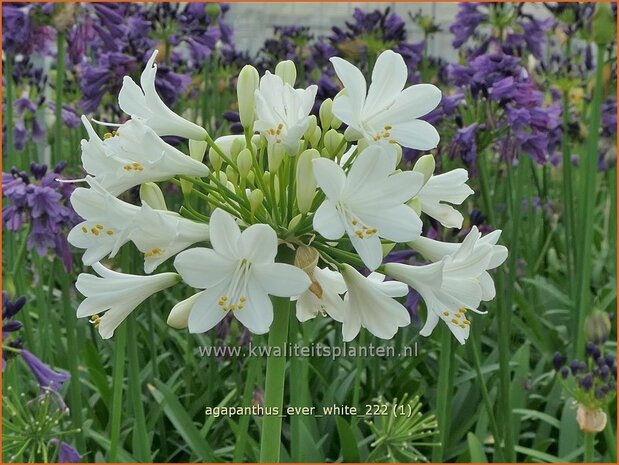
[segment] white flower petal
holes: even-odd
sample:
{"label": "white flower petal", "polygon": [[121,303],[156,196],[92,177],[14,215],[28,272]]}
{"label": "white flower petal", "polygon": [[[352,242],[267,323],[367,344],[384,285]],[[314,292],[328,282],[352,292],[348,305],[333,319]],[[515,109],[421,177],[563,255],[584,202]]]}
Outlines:
{"label": "white flower petal", "polygon": [[223,256],[233,259],[237,259],[241,257],[239,246],[239,242],[241,235],[240,229],[233,216],[221,209],[217,208],[211,215],[209,226],[210,232],[210,240],[214,250]]}
{"label": "white flower petal", "polygon": [[359,217],[365,224],[378,230],[378,236],[395,242],[406,242],[414,240],[420,236],[422,229],[422,222],[414,210],[406,205],[402,204],[394,207],[385,208],[381,210],[377,209],[366,209],[362,212],[359,212]]}
{"label": "white flower petal", "polygon": [[250,281],[248,287],[248,292],[247,301],[243,309],[234,311],[234,316],[248,329],[255,334],[263,334],[268,332],[273,320],[273,312],[272,303],[265,290],[261,288],[259,284],[254,281]]}
{"label": "white flower petal", "polygon": [[228,313],[216,304],[222,294],[223,287],[221,285],[205,291],[197,298],[191,310],[188,321],[188,328],[190,333],[202,333],[211,329],[219,323]]}
{"label": "white flower petal", "polygon": [[331,201],[326,199],[317,210],[313,218],[313,226],[315,230],[327,239],[336,240],[342,237],[345,232],[345,227],[342,219]]}
{"label": "white flower petal", "polygon": [[208,248],[193,248],[179,253],[174,260],[174,266],[182,278],[184,282],[193,287],[201,289],[205,289],[216,286],[227,280],[229,280],[236,267],[236,261],[227,258]]}
{"label": "white flower petal", "polygon": [[336,199],[340,196],[344,189],[346,181],[346,175],[340,166],[331,160],[324,158],[317,158],[312,161],[313,174],[318,185],[329,199]]}
{"label": "white flower petal", "polygon": [[395,124],[391,130],[391,138],[395,140],[402,146],[420,150],[430,150],[436,147],[440,141],[440,137],[436,129],[428,122],[421,120],[413,120]]}
{"label": "white flower petal", "polygon": [[373,115],[389,108],[399,96],[407,81],[408,71],[407,67],[401,55],[389,50],[387,50],[379,55],[374,66],[371,84],[369,88],[366,101],[364,106],[363,119],[369,119]]}
{"label": "white flower petal", "polygon": [[238,241],[238,245],[241,255],[246,259],[256,264],[273,262],[277,253],[277,236],[274,230],[269,226],[265,224],[254,224],[241,233],[240,239]]}
{"label": "white flower petal", "polygon": [[253,265],[253,275],[262,288],[269,294],[282,297],[290,297],[300,295],[308,289],[311,283],[310,279],[305,272],[295,266],[281,263],[270,263],[266,264]]}

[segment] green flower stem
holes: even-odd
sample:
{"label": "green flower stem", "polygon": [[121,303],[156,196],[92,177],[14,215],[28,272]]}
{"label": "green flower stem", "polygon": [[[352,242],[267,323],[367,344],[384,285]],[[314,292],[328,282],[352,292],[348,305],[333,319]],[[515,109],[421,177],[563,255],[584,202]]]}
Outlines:
{"label": "green flower stem", "polygon": [[440,444],[432,449],[432,462],[443,462],[445,459],[445,452],[448,440],[450,425],[450,415],[449,411],[451,406],[452,396],[450,381],[450,375],[452,356],[452,336],[448,327],[441,324],[441,336],[437,393],[437,417],[439,428],[439,432]]}
{"label": "green flower stem", "polygon": [[73,280],[72,276],[66,273],[58,273],[61,277],[62,299],[62,304],[65,313],[64,317],[66,330],[67,354],[73,351],[73,356],[67,357],[68,361],[68,367],[71,378],[69,384],[69,396],[71,416],[73,427],[78,430],[76,437],[76,444],[79,451],[86,451],[85,436],[83,431],[82,404],[82,387],[80,373],[78,365],[79,356],[75,351],[84,346],[80,339],[77,327],[77,322],[75,314],[75,309],[71,300],[71,289]]}
{"label": "green flower stem", "polygon": [[137,460],[141,462],[147,462],[151,460],[150,445],[146,423],[144,409],[144,402],[142,398],[142,389],[140,375],[140,370],[137,339],[138,331],[137,323],[135,319],[135,315],[130,315],[127,320],[127,331],[132,335],[128,340],[128,388],[135,420],[132,433],[133,434],[135,447],[134,454]]}
{"label": "green flower stem", "polygon": [[607,405],[604,409],[608,419],[606,428],[604,430],[604,435],[610,457],[610,462],[617,463],[617,441],[612,421],[613,415],[612,417],[611,412]]}
{"label": "green flower stem", "polygon": [[[12,73],[13,64],[11,55],[7,53],[4,65],[5,84],[6,112],[6,147],[7,163],[9,170],[15,161],[13,158],[14,147],[13,136],[13,126],[14,122],[13,118],[13,103],[14,99],[13,94],[13,82]],[[4,171],[8,171],[6,167]]]}
{"label": "green flower stem", "polygon": [[54,162],[59,162],[62,158],[62,117],[63,95],[65,72],[65,33],[62,31],[57,31],[57,54],[56,77],[56,86],[55,117]]}
{"label": "green flower stem", "polygon": [[278,414],[267,415],[263,418],[260,452],[260,463],[270,462],[274,463],[279,462],[280,458],[282,419],[279,415],[282,411],[283,405],[286,357],[282,353],[278,356],[273,353],[274,348],[280,347],[283,352],[288,336],[288,328],[290,313],[290,302],[289,298],[274,297],[274,321],[269,334],[269,345],[272,351],[267,358],[264,407],[274,413],[274,407],[279,410]]}
{"label": "green flower stem", "polygon": [[[265,409],[271,410],[272,415],[265,415],[262,422],[262,427],[260,449],[260,462],[266,462],[275,463],[280,461],[281,436],[282,424],[282,414],[285,380],[286,358],[283,353],[288,339],[288,329],[291,310],[291,302],[289,298],[273,297],[274,320],[269,333],[268,343],[271,351],[267,358],[264,404]],[[281,249],[279,262],[293,264],[293,253],[285,248]],[[279,411],[274,415],[275,409]],[[280,354],[275,348],[279,348]]]}
{"label": "green flower stem", "polygon": [[585,432],[584,435],[584,458],[583,463],[593,463],[594,453],[594,447],[595,433]]}
{"label": "green flower stem", "polygon": [[[259,357],[250,357],[248,361],[247,375],[244,388],[242,402],[242,407],[250,407],[252,403],[255,383],[261,364],[262,359]],[[233,458],[232,462],[243,462],[244,458],[245,450],[249,434],[248,430],[251,417],[250,415],[245,415],[240,418],[239,422],[236,446],[235,446]]]}
{"label": "green flower stem", "polygon": [[583,163],[581,181],[581,191],[583,200],[582,207],[579,209],[583,215],[579,240],[580,258],[577,263],[579,274],[577,281],[580,285],[577,294],[577,306],[578,322],[575,337],[574,356],[578,357],[583,354],[585,341],[584,322],[590,309],[591,293],[590,287],[592,266],[593,224],[593,220],[596,192],[598,185],[596,180],[598,172],[598,158],[599,152],[598,148],[600,121],[600,110],[602,97],[603,71],[605,47],[598,46],[597,54],[595,87],[589,113],[589,122],[588,126],[589,134],[586,147],[586,157]]}
{"label": "green flower stem", "polygon": [[123,324],[115,331],[114,358],[114,362],[112,375],[113,379],[112,396],[112,412],[110,421],[111,425],[110,430],[110,445],[108,458],[108,462],[115,462],[117,459],[120,442],[121,419],[123,406],[123,384],[125,368],[125,352],[127,336],[127,327]]}

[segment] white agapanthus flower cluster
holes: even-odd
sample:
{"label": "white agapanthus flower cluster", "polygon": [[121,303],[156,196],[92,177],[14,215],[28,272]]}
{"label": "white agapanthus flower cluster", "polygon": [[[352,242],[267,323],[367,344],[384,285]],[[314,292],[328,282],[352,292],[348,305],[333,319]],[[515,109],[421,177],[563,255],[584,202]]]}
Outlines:
{"label": "white agapanthus flower cluster", "polygon": [[[172,308],[167,321],[170,326],[196,333],[208,331],[230,313],[254,334],[268,333],[274,314],[270,296],[288,297],[296,302],[296,317],[302,322],[324,314],[341,323],[344,341],[351,341],[363,327],[379,338],[389,339],[410,322],[409,311],[397,300],[414,288],[424,299],[429,315],[420,334],[428,336],[441,319],[462,344],[471,331],[468,311],[479,312],[480,303],[494,298],[494,285],[488,270],[498,267],[508,255],[505,247],[497,245],[500,230],[483,237],[474,227],[461,244],[445,243],[422,237],[423,213],[449,228],[461,228],[464,217],[451,205],[460,205],[471,193],[463,168],[435,176],[432,155],[422,156],[411,172],[398,169],[403,146],[424,151],[436,147],[440,136],[428,122],[418,119],[438,106],[442,94],[435,86],[423,84],[406,87],[407,69],[401,55],[387,50],[377,58],[369,88],[361,71],[341,58],[331,59],[344,90],[320,106],[319,119],[310,114],[316,95],[316,86],[295,90],[296,71],[293,62],[283,62],[260,78],[254,67],[246,66],[239,75],[237,93],[244,136],[224,136],[213,141],[204,129],[167,109],[155,90],[156,52],[151,56],[138,84],[125,76],[118,103],[131,118],[101,138],[86,118],[82,118],[90,139],[82,141],[82,158],[88,186],[76,189],[70,201],[83,220],[69,234],[70,243],[85,250],[82,260],[100,275],[80,274],[76,287],[86,297],[77,310],[78,317],[91,317],[103,338],[109,338],[128,315],[149,296],[182,281],[197,292]],[[113,257],[129,241],[144,255],[144,276],[124,274],[106,268],[99,261]],[[383,262],[384,254],[399,242],[416,249],[430,263],[422,266]],[[181,187],[185,202],[179,213],[168,211],[162,191],[156,183],[171,180]],[[189,156],[163,141],[166,134],[189,139]],[[141,206],[120,200],[119,194],[140,185]],[[175,272],[151,274],[172,256]]]}

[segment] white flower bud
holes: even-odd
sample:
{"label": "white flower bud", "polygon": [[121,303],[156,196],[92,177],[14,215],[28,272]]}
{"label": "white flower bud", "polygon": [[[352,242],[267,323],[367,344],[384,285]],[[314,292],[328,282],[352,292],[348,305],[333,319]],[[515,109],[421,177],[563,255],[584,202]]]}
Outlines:
{"label": "white flower bud", "polygon": [[268,168],[271,173],[277,172],[283,160],[285,153],[285,148],[281,144],[277,144],[271,147],[268,153]]}
{"label": "white flower bud", "polygon": [[419,158],[415,164],[413,170],[422,173],[424,176],[424,185],[428,181],[433,174],[435,169],[435,161],[433,155],[428,154]]}
{"label": "white flower bud", "polygon": [[340,128],[343,122],[336,117],[334,115],[331,122],[331,127],[336,130]]}
{"label": "white flower bud", "polygon": [[168,317],[167,322],[168,325],[176,329],[183,329],[187,328],[189,315],[197,299],[204,291],[195,294],[188,298],[177,303],[171,310]]}
{"label": "white flower bud", "polygon": [[312,146],[316,147],[320,143],[321,135],[322,137],[322,132],[320,127],[316,127],[314,130],[313,134],[307,139]]}
{"label": "white flower bud", "polygon": [[293,87],[294,87],[296,80],[297,73],[295,64],[290,60],[285,60],[277,64],[275,70],[275,74],[281,78],[284,83],[288,84]]}
{"label": "white flower bud", "polygon": [[258,88],[259,82],[259,75],[257,70],[251,65],[245,65],[239,73],[237,84],[237,95],[240,120],[243,127],[253,130],[253,125],[255,118],[255,92]]}
{"label": "white flower bud", "polygon": [[303,214],[307,213],[310,209],[316,192],[316,182],[313,174],[312,165],[312,160],[321,156],[316,149],[307,149],[299,155],[296,167],[296,186],[297,204],[300,212]]}
{"label": "white flower bud", "polygon": [[249,200],[252,214],[253,213],[255,213],[262,204],[262,203],[264,199],[264,195],[262,191],[258,189],[255,190],[250,193],[249,198]]}
{"label": "white flower bud", "polygon": [[319,112],[321,127],[325,130],[329,129],[331,125],[332,120],[334,117],[332,111],[332,107],[333,103],[332,99],[328,98],[329,99],[324,100],[320,107]]}
{"label": "white flower bud", "polygon": [[139,192],[141,201],[147,204],[152,208],[158,210],[167,210],[167,208],[163,194],[161,190],[158,185],[153,182],[149,182],[141,184]]}
{"label": "white flower bud", "polygon": [[223,161],[219,154],[212,149],[209,152],[209,160],[212,167],[214,171],[220,171],[223,163]]}
{"label": "white flower bud", "polygon": [[206,153],[206,150],[209,144],[205,141],[189,140],[189,151],[190,157],[198,161],[202,162]]}
{"label": "white flower bud", "polygon": [[314,132],[317,127],[317,120],[315,115],[310,115],[308,118],[308,126],[306,132],[305,130],[304,138],[307,140],[313,136]]}
{"label": "white flower bud", "polygon": [[234,139],[230,147],[230,157],[232,161],[236,161],[239,154],[246,146],[245,141],[240,138],[236,138],[238,139]]}
{"label": "white flower bud", "polygon": [[241,178],[244,179],[246,178],[252,167],[253,157],[249,149],[245,148],[239,154],[237,158],[237,164]]}
{"label": "white flower bud", "polygon": [[232,166],[227,166],[225,171],[228,181],[229,181],[233,184],[238,184],[239,179],[238,174],[234,169]]}

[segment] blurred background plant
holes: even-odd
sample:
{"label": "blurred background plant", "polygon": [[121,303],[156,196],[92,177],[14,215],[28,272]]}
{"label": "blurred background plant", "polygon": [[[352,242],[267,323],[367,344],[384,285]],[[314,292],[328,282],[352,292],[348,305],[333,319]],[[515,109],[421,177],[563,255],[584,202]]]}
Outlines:
{"label": "blurred background plant", "polygon": [[[199,336],[165,331],[166,310],[187,296],[168,291],[122,326],[113,342],[102,341],[88,323],[74,319],[79,298],[72,285],[82,266],[67,245],[65,234],[78,219],[67,202],[73,188],[55,179],[79,177],[80,114],[113,123],[124,120],[115,100],[125,74],[136,79],[153,48],[160,50],[156,87],[166,103],[206,128],[212,136],[240,131],[234,82],[241,67],[249,62],[264,73],[286,58],[297,65],[297,86],[318,84],[316,114],[322,138],[332,124],[319,114],[320,104],[342,89],[329,63],[330,56],[345,56],[368,74],[378,53],[389,48],[403,55],[409,70],[409,83],[431,82],[443,89],[443,103],[426,118],[438,128],[442,141],[433,154],[441,171],[465,166],[476,194],[459,208],[466,221],[457,238],[432,219],[425,225],[431,238],[460,241],[473,225],[486,233],[500,228],[511,256],[496,274],[497,299],[486,306],[489,316],[476,320],[467,346],[456,346],[445,328],[428,339],[417,336],[425,310],[412,295],[406,303],[416,323],[386,345],[419,347],[416,357],[368,358],[293,357],[288,364],[289,395],[284,405],[318,407],[346,404],[362,409],[380,399],[401,399],[416,415],[399,417],[292,416],[283,423],[282,460],[299,461],[616,461],[616,334],[616,4],[570,3],[527,5],[520,3],[462,3],[452,21],[446,22],[413,4],[375,10],[356,8],[351,17],[324,35],[302,25],[276,25],[262,45],[248,51],[236,46],[230,14],[248,6],[207,3],[3,3],[3,283],[3,355],[4,461],[95,461],[258,461],[261,416],[205,417],[204,406],[247,406],[262,402],[264,359],[234,355],[201,357],[198,346],[265,344],[265,337],[248,335],[234,321],[225,319],[216,331]],[[341,345],[338,330],[319,318],[301,325],[293,319],[289,333],[292,343]],[[408,250],[392,250],[388,260],[418,263],[423,259]],[[451,34],[450,50],[430,46],[439,34]],[[125,249],[117,258],[128,271],[138,256]],[[422,153],[406,149],[402,163],[414,164]],[[175,186],[164,191],[169,206],[180,200]],[[367,332],[358,344],[379,343]],[[35,440],[30,434],[38,420],[42,433]],[[43,390],[37,394],[32,384],[33,374]],[[130,191],[124,196],[135,203],[138,194]]]}

